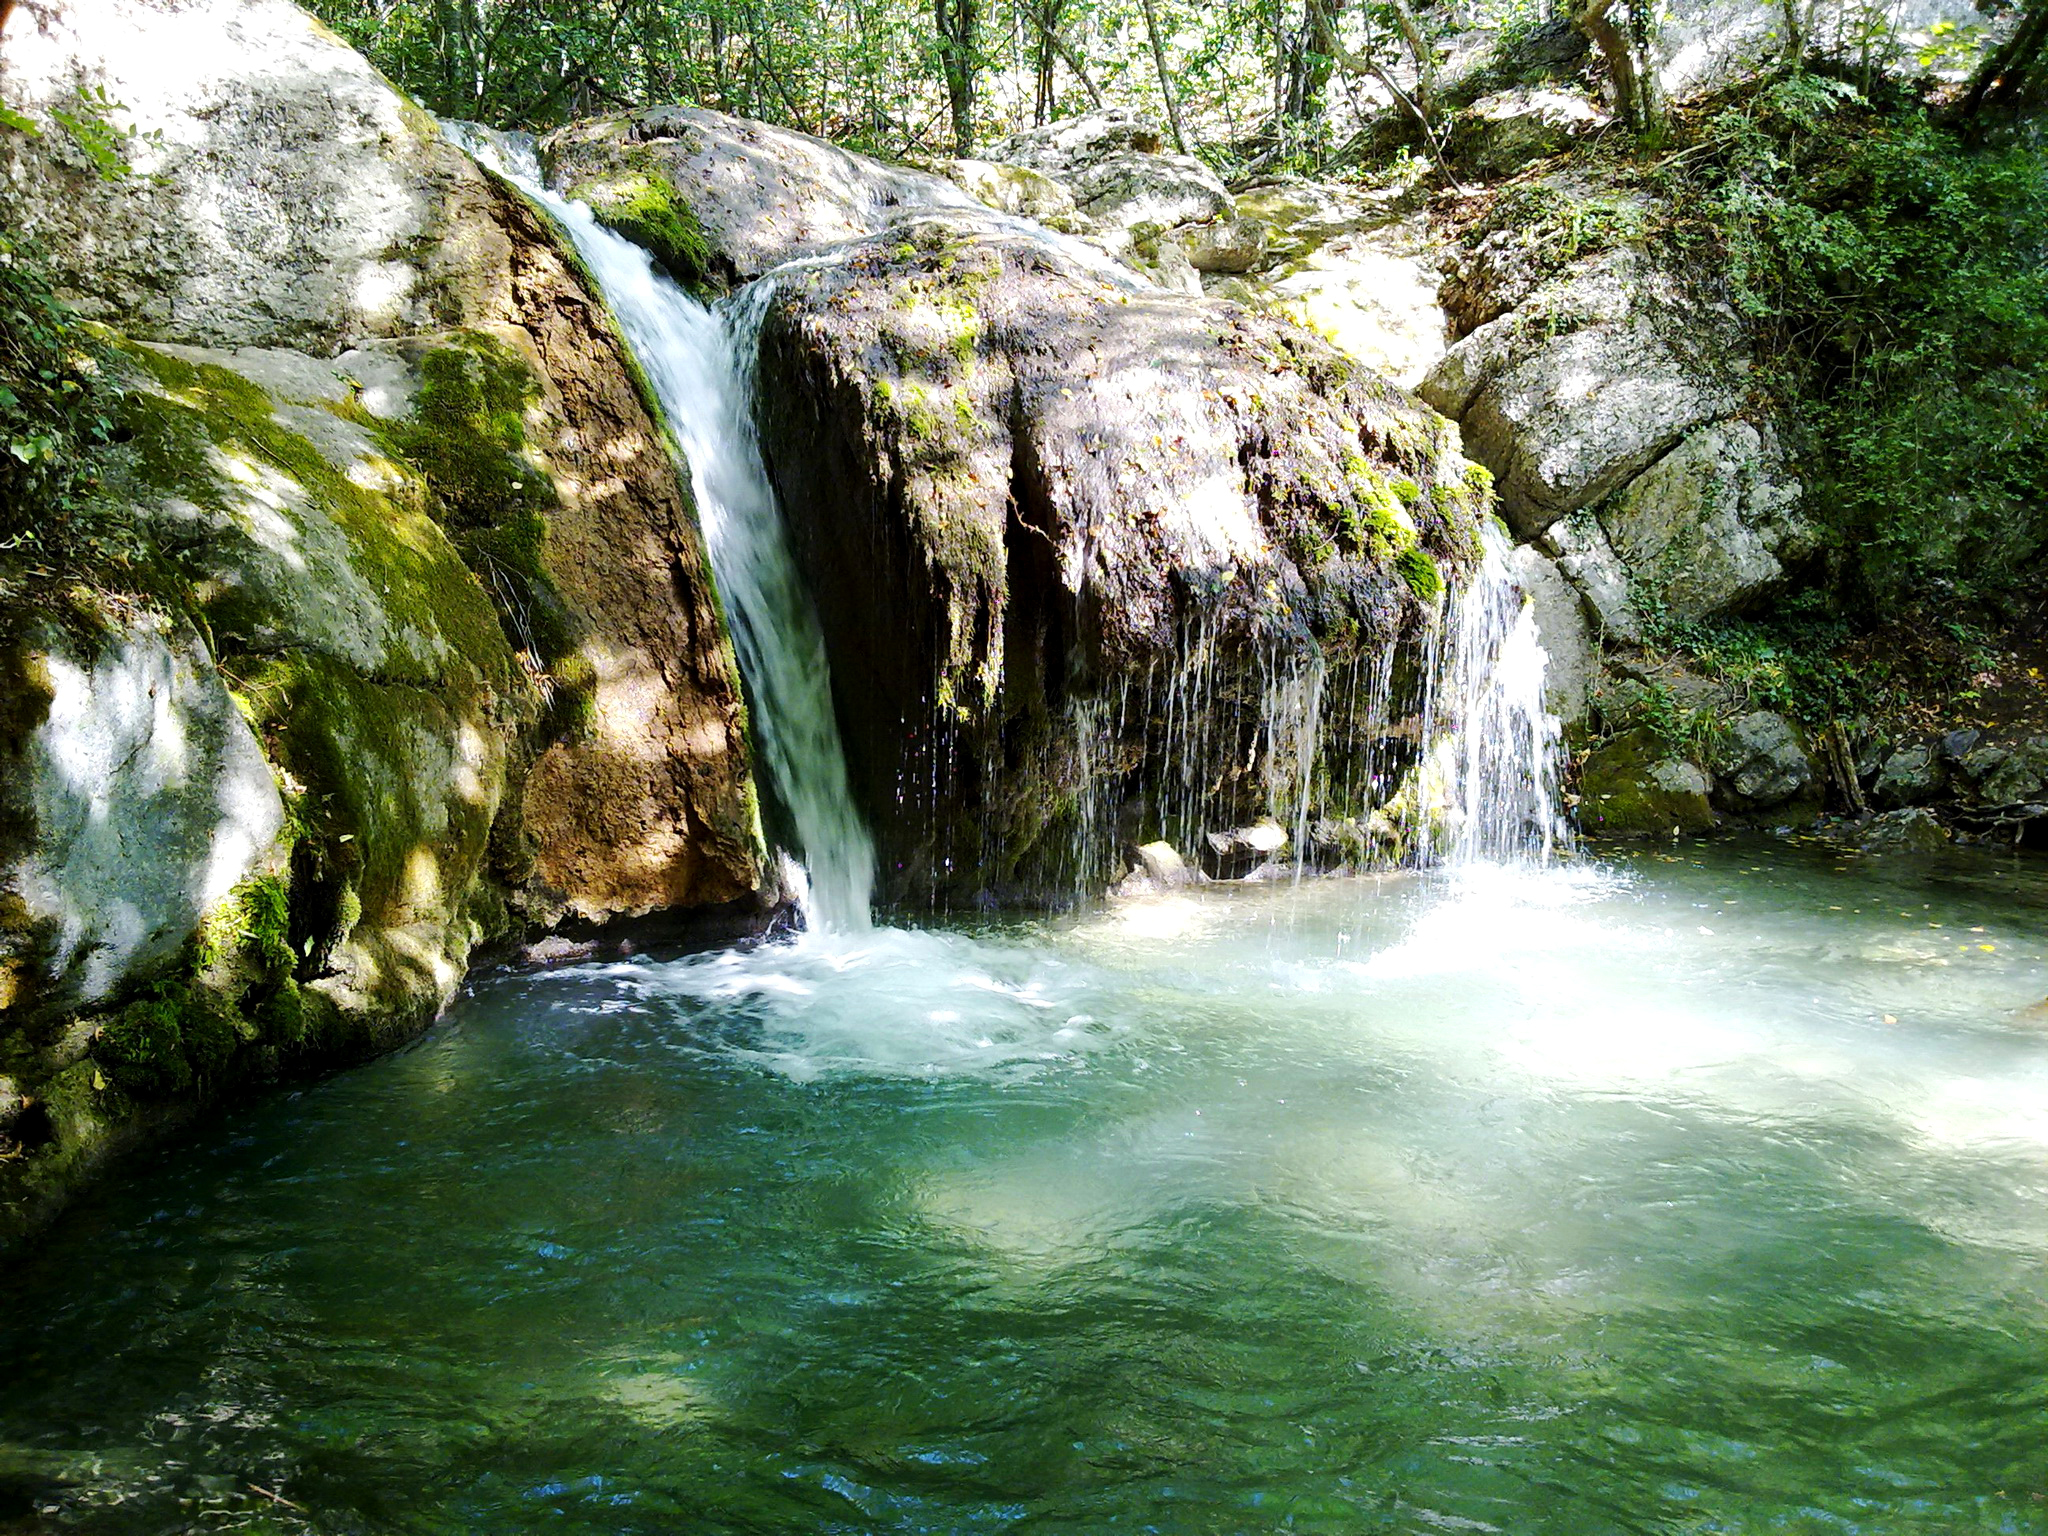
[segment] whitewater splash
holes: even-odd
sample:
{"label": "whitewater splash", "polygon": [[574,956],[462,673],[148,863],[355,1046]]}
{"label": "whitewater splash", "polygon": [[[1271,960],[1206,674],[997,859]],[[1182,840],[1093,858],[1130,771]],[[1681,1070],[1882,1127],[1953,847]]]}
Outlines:
{"label": "whitewater splash", "polygon": [[451,122],[443,126],[451,139],[554,216],[572,238],[654,391],[689,469],[713,568],[728,615],[770,784],[789,817],[802,857],[804,876],[794,882],[800,906],[811,925],[844,933],[870,929],[874,863],[873,842],[854,805],[831,696],[829,664],[822,632],[797,567],[783,518],[764,468],[753,420],[755,338],[771,290],[759,283],[717,313],[699,303],[655,267],[647,251],[600,225],[588,208],[550,192],[524,136],[494,134]]}

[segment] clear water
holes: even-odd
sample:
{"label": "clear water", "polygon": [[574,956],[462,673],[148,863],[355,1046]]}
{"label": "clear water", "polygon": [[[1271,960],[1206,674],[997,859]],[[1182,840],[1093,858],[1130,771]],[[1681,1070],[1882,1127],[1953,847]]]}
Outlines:
{"label": "clear water", "polygon": [[1640,858],[1610,873],[1568,868],[1230,888],[1053,924],[829,936],[738,954],[483,979],[422,1044],[178,1145],[68,1219],[39,1254],[0,1274],[0,1527],[118,1533],[252,1528],[333,1532],[1151,1532],[2048,1533],[2048,877],[1989,857],[1880,868],[1777,844]]}

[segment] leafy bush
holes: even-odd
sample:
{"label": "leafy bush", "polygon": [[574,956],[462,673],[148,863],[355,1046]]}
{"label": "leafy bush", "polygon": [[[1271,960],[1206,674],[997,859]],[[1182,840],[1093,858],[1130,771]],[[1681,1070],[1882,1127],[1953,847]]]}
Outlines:
{"label": "leafy bush", "polygon": [[1800,74],[1708,120],[1696,144],[1674,159],[1673,204],[1690,211],[1674,233],[1715,255],[1731,300],[1772,341],[1774,386],[1796,398],[1816,434],[1822,472],[1811,501],[1833,523],[1842,593],[1876,610],[1933,588],[1965,604],[1997,605],[2022,591],[2028,564],[2048,540],[2048,156],[2039,145],[1977,146],[1935,120],[1917,100],[1872,103],[1841,82]]}

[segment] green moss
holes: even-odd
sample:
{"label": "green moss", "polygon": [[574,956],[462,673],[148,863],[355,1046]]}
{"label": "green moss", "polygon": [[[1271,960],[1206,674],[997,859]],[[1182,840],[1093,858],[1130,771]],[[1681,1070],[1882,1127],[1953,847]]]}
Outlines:
{"label": "green moss", "polygon": [[123,1090],[142,1096],[162,1096],[179,1093],[218,1078],[244,1037],[228,1000],[208,988],[181,983],[163,985],[152,995],[132,1003],[103,1022],[93,1040],[92,1055],[108,1079]]}
{"label": "green moss", "polygon": [[546,517],[559,505],[549,473],[529,452],[524,417],[539,397],[540,385],[524,360],[497,339],[479,332],[462,332],[419,360],[420,384],[411,416],[386,434],[395,452],[422,473],[432,494],[430,508],[448,531],[456,549],[494,597],[509,641],[551,666],[570,654],[581,639],[579,628],[545,568]]}
{"label": "green moss", "polygon": [[1417,598],[1425,602],[1434,602],[1443,590],[1443,578],[1435,560],[1420,547],[1412,545],[1397,554],[1393,563],[1403,580]]}
{"label": "green moss", "polygon": [[202,972],[214,969],[246,944],[266,970],[274,974],[289,973],[297,958],[289,943],[289,901],[286,881],[274,875],[258,875],[241,883],[204,918],[195,946],[195,966]]}
{"label": "green moss", "polygon": [[677,196],[671,183],[656,169],[634,169],[588,180],[571,188],[567,196],[587,203],[600,223],[645,248],[677,282],[698,289],[713,277],[713,249],[694,210]]}

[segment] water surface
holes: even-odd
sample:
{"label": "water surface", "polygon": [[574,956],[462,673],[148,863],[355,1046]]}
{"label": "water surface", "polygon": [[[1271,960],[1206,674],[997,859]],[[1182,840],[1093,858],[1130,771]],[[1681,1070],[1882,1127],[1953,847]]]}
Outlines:
{"label": "water surface", "polygon": [[1643,855],[1610,867],[1232,888],[1055,923],[820,938],[755,952],[484,979],[416,1049],[235,1117],[73,1214],[38,1255],[0,1276],[0,1529],[460,1532],[2048,1532],[2048,884],[2035,866],[1980,857],[1887,866],[1774,844]]}

